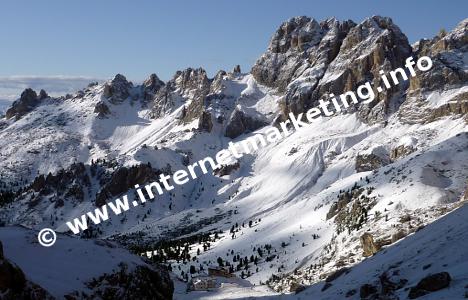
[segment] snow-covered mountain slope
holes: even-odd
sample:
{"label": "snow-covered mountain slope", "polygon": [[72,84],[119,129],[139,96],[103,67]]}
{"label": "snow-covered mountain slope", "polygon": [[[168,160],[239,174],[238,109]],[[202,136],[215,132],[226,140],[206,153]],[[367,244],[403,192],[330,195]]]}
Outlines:
{"label": "snow-covered mountain slope", "polygon": [[[468,212],[468,206],[463,206],[397,243],[387,248],[352,268],[335,280],[331,281],[331,286],[322,293],[323,284],[319,284],[306,290],[304,294],[300,294],[300,298],[304,299],[308,297],[312,299],[336,299],[344,297],[348,294],[356,293],[348,299],[360,299],[360,293],[365,284],[374,285],[377,294],[388,299],[406,299],[410,293],[410,288],[415,287],[424,278],[430,275],[445,272],[449,272],[451,279],[449,287],[428,294],[420,299],[462,299],[466,296],[467,264],[466,259],[467,239],[466,216]],[[437,281],[432,281],[432,286],[437,286]]]}
{"label": "snow-covered mountain slope", "polygon": [[[71,96],[56,98],[27,89],[0,120],[0,176],[1,202],[0,221],[7,224],[19,224],[36,229],[49,226],[60,232],[68,231],[66,222],[124,194],[132,201],[135,196],[134,185],[151,182],[162,172],[171,173],[228,147],[230,141],[238,146],[249,137],[268,131],[291,112],[300,113],[317,104],[318,99],[352,90],[365,81],[379,82],[379,70],[389,71],[402,66],[408,56],[430,55],[434,61],[434,69],[379,95],[373,103],[359,105],[333,117],[322,117],[308,127],[233,161],[229,165],[191,181],[157,198],[88,230],[87,237],[99,237],[119,241],[138,253],[144,253],[156,261],[171,265],[174,277],[184,280],[215,265],[223,265],[252,284],[267,284],[278,292],[289,292],[324,280],[331,272],[355,265],[381,250],[439,218],[458,206],[466,191],[468,174],[467,75],[468,30],[466,19],[451,32],[411,47],[404,35],[390,19],[374,16],[358,24],[330,19],[320,22],[304,17],[293,18],[282,24],[273,37],[268,48],[249,73],[219,71],[215,78],[208,78],[203,68],[179,71],[165,84],[153,74],[141,85],[135,86],[119,74],[104,84],[93,84]],[[200,294],[189,294],[182,297],[204,297]],[[254,294],[267,293],[264,286]]]}
{"label": "snow-covered mountain slope", "polygon": [[[191,299],[195,297],[199,299],[242,299],[260,297],[264,299],[360,299],[408,299],[412,289],[415,296],[417,291],[425,295],[419,299],[465,299],[467,291],[466,282],[467,277],[466,270],[467,225],[466,218],[468,208],[466,204],[461,207],[437,220],[393,245],[387,247],[372,257],[350,268],[343,268],[334,273],[330,273],[326,280],[308,287],[296,294],[280,295],[268,290],[263,290],[261,286],[250,286],[240,282],[226,284],[222,287],[211,292],[194,292],[187,294],[183,292],[181,288],[175,294],[175,299]],[[434,291],[422,291],[416,287],[425,278],[432,278],[426,281],[432,287]],[[431,276],[445,272],[449,274],[450,280]],[[291,282],[293,287],[298,284]],[[448,283],[446,287],[438,289]]]}
{"label": "snow-covered mountain slope", "polygon": [[[11,262],[15,263],[26,275],[27,279],[45,289],[50,295],[59,299],[63,298],[67,295],[72,298],[77,297],[84,299],[91,299],[100,295],[120,297],[127,299],[134,297],[147,297],[154,296],[159,299],[166,299],[171,293],[172,284],[166,271],[154,267],[137,256],[131,254],[125,249],[119,248],[116,244],[102,240],[83,240],[64,235],[58,235],[57,247],[47,248],[40,246],[37,240],[37,232],[21,227],[0,227],[0,239],[3,245],[3,255]],[[145,282],[146,292],[142,293],[139,289],[129,289],[129,283],[137,278]],[[5,269],[1,269],[3,279],[5,275]],[[113,277],[119,277],[119,281],[113,280]],[[42,299],[33,297],[29,299]],[[150,279],[155,280],[151,284]],[[132,276],[136,277],[129,280]]]}

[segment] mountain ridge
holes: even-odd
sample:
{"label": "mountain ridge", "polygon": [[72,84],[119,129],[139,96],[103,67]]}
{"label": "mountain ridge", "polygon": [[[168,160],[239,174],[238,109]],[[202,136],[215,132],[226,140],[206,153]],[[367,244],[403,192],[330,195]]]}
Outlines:
{"label": "mountain ridge", "polygon": [[[462,203],[467,183],[468,41],[467,20],[462,21],[454,30],[411,46],[406,37],[390,18],[373,16],[358,24],[331,18],[320,22],[307,17],[297,17],[284,22],[274,34],[267,49],[247,74],[237,67],[230,72],[220,71],[211,79],[202,68],[178,71],[170,81],[163,82],[154,73],[140,85],[134,85],[121,74],[102,84],[93,83],[72,95],[53,97],[28,90],[8,111],[0,123],[2,222],[9,225],[20,224],[36,229],[49,227],[66,232],[65,222],[133,189],[135,183],[142,185],[161,172],[170,173],[227,147],[229,142],[237,143],[282,121],[290,112],[298,114],[312,107],[324,96],[353,90],[365,81],[381,86],[380,70],[387,72],[403,66],[408,56],[430,55],[434,62],[432,69],[379,94],[374,103],[359,105],[331,118],[322,118],[305,130],[294,133],[284,139],[232,162],[222,173],[208,174],[88,231],[85,237],[113,239],[139,253],[148,252],[154,260],[171,265],[175,282],[188,278],[192,264],[196,273],[221,261],[237,268],[240,256],[257,256],[258,263],[249,262],[233,272],[255,284],[266,283],[278,292],[292,292],[300,286],[316,284],[334,271],[361,263],[368,245],[360,239],[367,232],[372,238],[371,256],[394,243],[444,215]],[[169,257],[166,243],[173,241],[187,248],[192,262],[184,257]],[[205,248],[207,237],[211,245]]]}

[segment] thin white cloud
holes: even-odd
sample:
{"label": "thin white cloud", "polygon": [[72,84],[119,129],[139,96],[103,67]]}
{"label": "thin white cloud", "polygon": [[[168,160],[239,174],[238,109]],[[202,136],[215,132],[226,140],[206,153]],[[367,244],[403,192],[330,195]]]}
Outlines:
{"label": "thin white cloud", "polygon": [[0,113],[5,111],[10,106],[12,102],[20,97],[22,91],[27,88],[31,88],[39,92],[40,89],[44,89],[50,96],[57,96],[64,95],[68,93],[72,93],[85,87],[91,82],[95,82],[96,81],[101,82],[104,80],[91,77],[79,76],[66,76],[59,75],[55,76],[14,76],[0,77]]}

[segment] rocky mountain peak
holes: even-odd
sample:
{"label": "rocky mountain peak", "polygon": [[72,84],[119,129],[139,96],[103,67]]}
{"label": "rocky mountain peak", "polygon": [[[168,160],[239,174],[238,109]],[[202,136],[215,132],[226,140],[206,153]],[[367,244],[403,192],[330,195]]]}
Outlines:
{"label": "rocky mountain peak", "polygon": [[153,99],[154,95],[158,92],[160,88],[164,86],[164,82],[160,80],[158,76],[154,73],[149,76],[149,78],[144,81],[142,85],[143,96],[144,100],[149,100]]}
{"label": "rocky mountain peak", "polygon": [[322,28],[316,20],[305,16],[301,16],[292,18],[282,24],[274,34],[270,42],[268,49],[274,53],[284,53],[290,50],[294,50],[303,51],[309,47],[310,45],[318,42],[323,34]]}
{"label": "rocky mountain peak", "polygon": [[26,88],[21,94],[20,98],[14,102],[10,108],[6,112],[6,118],[9,119],[15,116],[17,120],[29,112],[35,107],[39,104],[40,99],[38,97],[36,92],[30,88]]}
{"label": "rocky mountain peak", "polygon": [[241,73],[241,69],[240,65],[236,65],[233,69],[232,73],[236,74],[240,74]]}
{"label": "rocky mountain peak", "polygon": [[251,71],[252,74],[258,82],[267,86],[275,88],[281,91],[287,90],[288,84],[307,70],[311,73],[311,68],[318,67],[317,72],[312,72],[318,75],[323,73],[324,64],[328,64],[336,55],[341,45],[342,40],[352,26],[356,25],[351,21],[346,21],[340,22],[335,19],[328,19],[319,23],[315,20],[307,17],[297,17],[289,20],[281,25],[279,29],[274,33],[267,51],[258,59]]}
{"label": "rocky mountain peak", "polygon": [[[326,19],[319,24],[311,20],[302,18],[289,20],[275,34],[273,40],[281,38],[283,44],[287,43],[295,45],[293,36],[302,32],[309,32],[306,47],[298,47],[303,52],[291,51],[284,53],[273,53],[270,49],[260,58],[252,69],[252,73],[259,82],[285,92],[283,114],[286,115],[290,112],[299,113],[315,105],[317,101],[331,93],[338,95],[347,91],[356,89],[358,85],[366,81],[378,81],[380,70],[390,70],[404,64],[404,60],[411,54],[412,50],[406,37],[390,18],[378,16],[373,16],[356,25],[353,21],[338,21],[334,18]],[[360,108],[360,114],[363,119],[369,122],[384,119],[386,115],[397,107],[399,103],[390,103],[393,96],[401,92],[404,86],[400,86],[388,90],[378,95],[378,99],[368,106]],[[302,23],[302,28],[296,25]],[[288,40],[288,34],[293,37]]]}
{"label": "rocky mountain peak", "polygon": [[38,99],[41,100],[48,98],[49,96],[45,90],[41,89],[39,95]]}
{"label": "rocky mountain peak", "polygon": [[172,79],[159,89],[154,98],[150,116],[154,118],[159,117],[165,113],[172,111],[176,107],[177,107],[187,100],[191,100],[190,105],[184,111],[182,118],[186,121],[191,120],[201,115],[204,97],[209,93],[211,82],[205,70],[201,68],[187,68],[187,69],[176,72]]}
{"label": "rocky mountain peak", "polygon": [[130,95],[130,90],[133,86],[133,84],[127,80],[125,76],[121,74],[117,74],[111,81],[105,84],[103,94],[104,97],[109,98],[110,102],[115,104],[120,103],[127,99]]}
{"label": "rocky mountain peak", "polygon": [[194,69],[190,68],[185,69],[185,70],[177,72],[174,79],[176,86],[180,88],[183,94],[191,90],[200,89],[204,89],[209,88],[210,81],[205,70],[201,68]]}
{"label": "rocky mountain peak", "polygon": [[154,73],[150,75],[149,78],[144,81],[143,84],[144,87],[147,88],[154,90],[160,88],[160,86],[164,85],[164,82],[160,80],[158,76]]}

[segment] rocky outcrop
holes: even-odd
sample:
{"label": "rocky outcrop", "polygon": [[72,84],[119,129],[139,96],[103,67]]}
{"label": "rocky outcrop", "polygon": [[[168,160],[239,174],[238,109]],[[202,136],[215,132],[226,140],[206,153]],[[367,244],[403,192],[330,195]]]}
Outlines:
{"label": "rocky outcrop", "polygon": [[379,155],[372,153],[368,153],[370,154],[359,154],[356,156],[356,160],[355,167],[356,172],[363,172],[375,170],[390,163],[390,161],[386,158]]}
{"label": "rocky outcrop", "polygon": [[[398,278],[398,276],[389,276],[386,271],[379,276],[378,281],[373,284],[366,283],[360,287],[360,298],[363,299],[399,299],[395,292],[401,289],[407,284],[408,280],[403,278]],[[393,274],[396,275],[397,273]]]}
{"label": "rocky outcrop", "polygon": [[[388,71],[404,65],[405,59],[411,55],[411,48],[406,37],[389,17],[372,16],[351,29],[344,39],[338,54],[328,67],[326,72],[312,95],[312,99],[318,99],[327,93],[338,95],[348,91],[356,90],[359,85],[369,80],[373,86],[383,86],[380,77],[379,70]],[[376,94],[376,99],[367,105],[359,106],[359,115],[366,121],[371,123],[382,120],[390,113],[394,112],[398,105],[393,98],[405,90],[405,85],[401,84]]]}
{"label": "rocky outcrop", "polygon": [[17,266],[5,258],[3,254],[3,246],[0,241],[0,298],[7,300],[15,300],[19,299],[30,300],[54,299],[48,292],[38,285],[29,281],[21,269]]}
{"label": "rocky outcrop", "polygon": [[[317,105],[319,99],[326,99],[330,93],[337,95],[354,90],[362,83],[369,81],[377,86],[381,86],[379,70],[389,71],[404,65],[404,61],[413,52],[406,37],[390,18],[374,16],[357,25],[350,21],[339,22],[333,18],[319,23],[315,20],[304,17],[293,18],[282,24],[273,37],[266,53],[260,58],[252,69],[252,75],[261,83],[285,92],[283,107],[284,117],[290,112],[297,114]],[[383,119],[390,113],[395,112],[400,103],[394,97],[404,92],[405,87],[403,83],[375,95],[376,99],[368,105],[361,105],[359,112],[360,117],[368,122],[375,122]]]}
{"label": "rocky outcrop", "polygon": [[[257,81],[267,86],[276,88],[281,91],[284,91],[293,78],[297,77],[307,69],[312,69],[317,66],[332,59],[340,45],[343,37],[350,27],[354,26],[354,22],[348,21],[340,23],[333,19],[328,20],[319,24],[316,20],[303,16],[290,19],[282,24],[274,34],[271,40],[267,51],[261,56],[252,69],[251,72]],[[331,31],[335,31],[336,40],[332,38],[328,39],[323,38]]]}
{"label": "rocky outcrop", "polygon": [[185,97],[191,100],[190,104],[187,106],[186,113],[183,119],[184,122],[188,122],[194,119],[200,117],[204,109],[204,101],[205,97],[209,94],[211,82],[208,78],[205,70],[201,68],[197,69],[193,69],[189,68],[179,73],[176,82],[180,90],[180,94]]}
{"label": "rocky outcrop", "polygon": [[416,77],[412,78],[409,90],[409,96],[426,91],[439,90],[455,85],[464,84],[468,81],[468,74],[464,70],[464,65],[463,58],[468,49],[468,19],[464,19],[453,31],[447,34],[440,34],[429,40],[420,40],[416,47],[415,52],[416,56],[429,56],[433,61],[433,66],[431,70]]}
{"label": "rocky outcrop", "polygon": [[132,271],[126,264],[121,263],[118,270],[110,274],[105,274],[90,281],[86,285],[90,291],[82,291],[72,292],[64,297],[68,299],[126,299],[130,300],[135,299],[144,299],[169,300],[173,298],[174,286],[167,270],[160,267],[138,266]]}
{"label": "rocky outcrop", "polygon": [[105,118],[110,114],[110,110],[108,106],[102,101],[98,102],[100,103],[97,103],[94,109],[94,113],[96,113],[98,114],[98,118]]}
{"label": "rocky outcrop", "polygon": [[391,160],[396,160],[400,158],[404,157],[412,153],[417,150],[413,146],[405,145],[399,145],[391,150],[390,157]]}
{"label": "rocky outcrop", "polygon": [[211,80],[208,78],[205,70],[200,68],[196,69],[189,68],[182,71],[178,71],[170,81],[164,86],[159,89],[154,98],[150,114],[152,118],[157,118],[173,110],[186,102],[190,103],[185,107],[184,112],[180,119],[184,122],[188,122],[200,117],[204,109],[204,103],[205,97],[209,94],[210,90]]}
{"label": "rocky outcrop", "polygon": [[239,74],[241,73],[241,69],[240,65],[236,65],[233,70],[232,73],[235,74]]}
{"label": "rocky outcrop", "polygon": [[213,126],[211,117],[211,113],[206,111],[203,111],[199,119],[198,125],[198,129],[203,131],[210,132]]}
{"label": "rocky outcrop", "polygon": [[174,81],[169,81],[166,85],[162,86],[155,95],[153,101],[151,108],[150,117],[153,118],[158,118],[162,116],[167,113],[171,112],[176,106],[175,100],[179,97],[175,92],[176,88]]}
{"label": "rocky outcrop", "polygon": [[338,201],[332,204],[326,216],[326,220],[333,218],[336,215],[341,211],[347,206],[347,204],[351,202],[354,194],[347,192],[343,193],[341,193],[338,197]]}
{"label": "rocky outcrop", "polygon": [[213,174],[217,176],[223,176],[231,174],[234,171],[239,169],[240,168],[240,164],[237,160],[234,164],[224,165],[222,165],[218,168],[213,171]]}
{"label": "rocky outcrop", "polygon": [[335,217],[336,230],[338,234],[346,230],[350,232],[354,230],[359,230],[368,220],[368,212],[375,204],[376,197],[368,197],[373,190],[369,188],[364,189],[356,185],[354,185],[350,190],[341,192],[338,196],[338,201],[332,204],[327,214],[327,220],[331,218]]}
{"label": "rocky outcrop", "polygon": [[225,131],[225,137],[235,138],[245,133],[254,131],[268,124],[265,121],[259,120],[247,115],[241,110],[235,109],[231,115],[226,126]]}
{"label": "rocky outcrop", "polygon": [[85,194],[85,190],[91,186],[91,180],[83,163],[72,164],[68,169],[62,169],[55,174],[50,173],[46,176],[42,174],[37,176],[32,183],[27,189],[32,198],[29,205],[33,206],[45,196],[48,196],[50,201],[55,202],[57,207],[63,206],[63,199],[65,198],[68,200],[74,199],[80,202],[84,200]]}
{"label": "rocky outcrop", "polygon": [[104,85],[103,96],[107,98],[111,103],[116,104],[120,103],[127,99],[130,95],[130,90],[133,86],[132,82],[128,82],[126,78],[122,74],[117,74],[112,81],[107,83]]}
{"label": "rocky outcrop", "polygon": [[404,229],[399,229],[396,233],[392,234],[391,239],[391,243],[394,243],[403,238],[407,236],[408,234],[408,232]]}
{"label": "rocky outcrop", "polygon": [[364,233],[360,238],[360,242],[363,249],[363,256],[366,257],[371,256],[378,252],[381,248],[379,244],[375,242],[373,236],[369,233]]}
{"label": "rocky outcrop", "polygon": [[23,116],[34,109],[40,103],[41,99],[44,95],[38,97],[35,91],[30,88],[26,88],[22,93],[20,98],[14,102],[11,107],[7,110],[5,115],[7,119],[14,117],[18,120]]}
{"label": "rocky outcrop", "polygon": [[225,88],[225,78],[228,74],[223,70],[219,70],[211,82],[209,94],[207,98],[207,104],[211,104],[211,98],[224,99],[223,92]]}
{"label": "rocky outcrop", "polygon": [[435,121],[443,117],[453,115],[458,115],[465,116],[466,123],[468,123],[468,93],[463,93],[458,95],[453,98],[449,102],[431,110],[426,119],[425,117],[425,122],[428,123]]}
{"label": "rocky outcrop", "polygon": [[319,23],[323,31],[323,36],[318,44],[308,49],[306,55],[308,64],[305,65],[301,62],[296,72],[287,88],[283,106],[283,114],[285,115],[290,112],[297,114],[304,111],[313,106],[318,99],[317,93],[314,93],[326,73],[328,67],[336,58],[344,40],[348,33],[356,24],[351,21],[340,22],[333,18]]}
{"label": "rocky outcrop", "polygon": [[142,96],[144,101],[149,101],[153,99],[158,91],[164,86],[164,82],[159,79],[157,75],[153,73],[149,77],[149,78],[144,81],[141,87],[142,91]]}
{"label": "rocky outcrop", "polygon": [[[441,33],[431,39],[420,40],[414,47],[414,57],[429,56],[433,62],[433,66],[430,70],[410,79],[410,84],[405,102],[402,106],[398,115],[401,120],[407,123],[433,122],[441,117],[452,115],[459,116],[467,116],[468,108],[468,103],[467,93],[452,93],[452,98],[446,99],[446,103],[433,107],[427,105],[427,97],[433,92],[438,92],[461,88],[467,85],[468,81],[468,72],[466,72],[466,64],[465,60],[468,53],[468,19],[464,19],[455,29],[448,33]],[[446,98],[451,95],[445,95]]]}
{"label": "rocky outcrop", "polygon": [[49,96],[45,90],[41,89],[38,97],[39,100],[43,100],[47,98],[49,98]]}
{"label": "rocky outcrop", "polygon": [[419,281],[419,282],[416,286],[411,288],[407,298],[411,299],[415,299],[428,294],[448,287],[451,281],[451,277],[449,273],[444,272],[433,274],[428,276]]}
{"label": "rocky outcrop", "polygon": [[129,168],[125,167],[121,167],[115,171],[112,175],[110,179],[103,187],[96,197],[96,206],[101,206],[105,204],[108,200],[112,200],[113,197],[121,194],[128,191],[130,189],[134,189],[134,186],[137,184],[141,185],[156,180],[159,173],[146,164],[143,164],[135,166]]}

